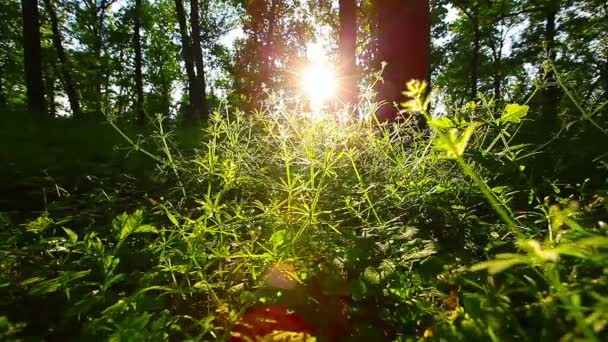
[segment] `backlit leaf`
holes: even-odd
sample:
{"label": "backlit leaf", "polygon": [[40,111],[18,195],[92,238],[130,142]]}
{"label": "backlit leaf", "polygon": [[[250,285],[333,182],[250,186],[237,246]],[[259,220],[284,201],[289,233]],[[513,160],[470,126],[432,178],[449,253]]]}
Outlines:
{"label": "backlit leaf", "polygon": [[500,120],[501,122],[520,123],[522,118],[527,115],[529,109],[529,105],[520,105],[515,103],[506,105],[505,109],[501,116]]}

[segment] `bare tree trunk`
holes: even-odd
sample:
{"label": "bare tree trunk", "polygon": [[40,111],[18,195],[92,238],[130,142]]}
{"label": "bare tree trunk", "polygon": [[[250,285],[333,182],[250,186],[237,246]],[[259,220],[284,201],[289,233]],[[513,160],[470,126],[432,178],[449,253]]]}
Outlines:
{"label": "bare tree trunk", "polygon": [[272,78],[273,74],[274,49],[275,29],[276,22],[278,15],[278,10],[279,0],[271,0],[270,8],[266,14],[268,19],[268,27],[265,32],[262,53],[262,60],[260,74],[261,75],[260,80],[268,86],[272,86],[273,82]]}
{"label": "bare tree trunk", "polygon": [[0,66],[0,110],[6,108],[7,104],[6,96],[4,92],[3,75],[3,66]]}
{"label": "bare tree trunk", "polygon": [[107,95],[109,86],[109,77],[107,67],[105,48],[103,39],[104,31],[103,25],[108,8],[112,2],[112,0],[101,0],[98,6],[96,1],[85,1],[89,8],[88,9],[94,13],[95,19],[95,24],[92,31],[94,38],[93,49],[96,60],[96,68],[94,76],[96,82],[94,86],[95,94],[93,100],[93,108],[96,117],[99,117],[105,106],[104,87],[106,96]]}
{"label": "bare tree trunk", "polygon": [[358,75],[356,65],[357,31],[357,6],[355,0],[339,0],[339,19],[340,23],[338,44],[339,54],[339,59],[340,95],[341,99],[346,103],[351,104],[355,103],[357,99],[357,95]]}
{"label": "bare tree trunk", "polygon": [[502,75],[501,71],[502,65],[502,50],[504,42],[502,39],[502,31],[501,33],[501,40],[499,46],[496,46],[496,42],[494,41],[494,37],[489,37],[489,45],[492,51],[493,63],[493,86],[494,100],[497,108],[500,108],[502,104],[502,95],[501,91],[502,83]]}
{"label": "bare tree trunk", "polygon": [[52,0],[44,0],[45,6],[50,18],[51,26],[53,34],[52,38],[54,47],[56,51],[62,78],[62,83],[68,99],[72,113],[76,117],[81,117],[80,100],[77,86],[70,70],[71,66],[68,60],[63,44],[62,35],[59,26],[59,20],[55,9]]}
{"label": "bare tree trunk", "polygon": [[22,0],[23,33],[24,51],[24,64],[26,76],[26,90],[28,110],[32,112],[46,114],[46,109],[44,92],[43,69],[39,13],[37,0]]}
{"label": "bare tree trunk", "polygon": [[55,70],[51,71],[51,66],[47,63],[44,64],[45,74],[45,83],[44,81],[46,92],[46,96],[47,110],[48,116],[52,118],[56,116],[56,112],[57,112],[56,108],[55,95],[55,84],[54,71]]}
{"label": "bare tree trunk", "polygon": [[206,97],[206,86],[204,70],[204,66],[202,48],[202,42],[200,28],[200,15],[199,0],[190,0],[191,6],[191,19],[192,35],[191,39],[193,51],[193,56],[195,61],[197,82],[196,84],[197,88],[196,90],[199,94],[197,106],[199,106],[199,116],[197,119],[207,120],[208,116],[208,109]]}
{"label": "bare tree trunk", "polygon": [[[384,81],[378,87],[378,100],[390,103],[381,107],[377,115],[380,120],[393,120],[397,118],[398,114],[397,110],[393,104],[398,104],[406,99],[401,95],[405,88],[405,83],[413,79],[424,81],[429,81],[430,69],[430,32],[431,22],[429,0],[413,0],[409,1],[395,0],[376,0],[375,6],[379,16],[378,31],[380,60],[387,62],[383,75]],[[424,122],[420,120],[418,126],[423,126]]]}
{"label": "bare tree trunk", "polygon": [[481,39],[481,31],[480,27],[478,14],[476,10],[475,11],[470,18],[473,26],[474,35],[473,40],[473,48],[471,52],[470,79],[470,99],[475,100],[478,91],[477,87],[478,81],[478,76],[480,59]]}
{"label": "bare tree trunk", "polygon": [[135,71],[136,99],[135,110],[138,124],[143,125],[145,122],[144,99],[142,64],[142,49],[140,33],[141,29],[142,7],[142,0],[135,0],[134,35],[135,65]]}
{"label": "bare tree trunk", "polygon": [[[545,77],[544,81],[546,86],[544,95],[542,101],[541,109],[543,126],[546,127],[549,132],[553,130],[557,122],[557,109],[561,95],[561,90],[557,87],[555,74],[550,70],[545,73]],[[554,64],[557,57],[555,38],[557,33],[556,28],[556,19],[560,4],[559,5],[559,0],[553,1],[546,7],[545,25],[545,31],[544,36],[546,47],[546,58],[550,63]]]}
{"label": "bare tree trunk", "polygon": [[159,72],[161,76],[161,82],[160,87],[161,85],[162,107],[162,112],[165,117],[169,117],[170,113],[170,81],[166,77],[164,70],[164,65],[165,64],[161,63]]}
{"label": "bare tree trunk", "polygon": [[604,63],[604,67],[602,72],[602,76],[604,83],[604,97],[603,101],[608,101],[608,53],[606,53],[606,57]]}
{"label": "bare tree trunk", "polygon": [[196,90],[199,89],[197,76],[195,70],[195,66],[193,49],[188,30],[186,14],[182,0],[174,0],[176,7],[176,12],[178,20],[182,45],[182,52],[184,60],[188,81],[188,91],[190,99],[190,106],[188,114],[188,119],[193,122],[198,120],[202,115],[201,109],[199,105],[201,101],[200,98],[201,94]]}

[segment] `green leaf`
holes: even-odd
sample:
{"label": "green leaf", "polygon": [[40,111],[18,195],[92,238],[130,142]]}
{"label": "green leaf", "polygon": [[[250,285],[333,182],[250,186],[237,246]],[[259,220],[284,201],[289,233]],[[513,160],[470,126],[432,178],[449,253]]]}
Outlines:
{"label": "green leaf", "polygon": [[104,257],[103,261],[104,271],[104,275],[107,277],[113,274],[116,268],[120,261],[120,259],[116,257],[109,255]]}
{"label": "green leaf", "polygon": [[501,122],[520,123],[522,118],[526,116],[529,109],[529,105],[521,105],[513,103],[506,105],[505,109],[501,116],[500,120]]}
{"label": "green leaf", "polygon": [[355,300],[359,300],[363,298],[364,298],[368,291],[367,286],[365,282],[361,280],[356,280],[351,284],[351,288],[352,298]]}
{"label": "green leaf", "polygon": [[158,233],[158,231],[154,226],[148,225],[140,225],[142,226],[138,226],[133,233]]}
{"label": "green leaf", "polygon": [[434,128],[441,129],[450,128],[455,127],[454,122],[450,119],[446,117],[441,117],[441,118],[429,121],[429,125]]}
{"label": "green leaf", "polygon": [[463,306],[467,314],[472,318],[481,318],[482,316],[481,301],[482,303],[483,297],[476,293],[472,293],[468,292],[463,294]]}
{"label": "green leaf", "polygon": [[150,225],[142,225],[143,217],[143,211],[140,208],[130,215],[124,213],[119,216],[115,218],[112,224],[115,235],[119,242],[124,241],[130,234],[137,233],[158,233],[158,230],[154,227]]}
{"label": "green leaf", "polygon": [[49,219],[48,214],[45,213],[40,216],[34,220],[30,221],[23,225],[27,231],[32,233],[39,234],[41,233],[55,223],[54,222],[50,217]]}
{"label": "green leaf", "polygon": [[520,258],[514,258],[510,259],[498,260],[493,260],[481,262],[474,265],[470,267],[470,271],[475,272],[483,270],[487,270],[489,273],[493,274],[501,272],[518,264],[526,263]]}
{"label": "green leaf", "polygon": [[363,277],[366,281],[367,282],[374,285],[378,285],[380,282],[380,275],[375,269],[371,267],[367,267],[364,272]]}
{"label": "green leaf", "polygon": [[276,230],[272,235],[269,240],[275,250],[280,246],[286,241],[286,230]]}
{"label": "green leaf", "polygon": [[435,143],[435,148],[444,152],[445,152],[444,157],[448,159],[456,159],[462,156],[466,148],[471,137],[479,123],[473,122],[468,125],[464,132],[460,133],[460,130],[456,128],[452,128],[448,131],[446,135],[438,139]]}
{"label": "green leaf", "polygon": [[127,275],[123,273],[122,273],[115,275],[108,279],[104,282],[103,289],[106,290],[113,286],[115,284],[121,281],[126,278]]}
{"label": "green leaf", "polygon": [[58,290],[63,287],[68,288],[68,284],[78,279],[88,276],[91,272],[91,270],[84,271],[60,271],[60,276],[59,277],[43,281],[39,283],[30,291],[30,295],[42,295],[54,292]]}
{"label": "green leaf", "polygon": [[175,226],[179,228],[180,226],[179,222],[175,216],[171,213],[168,211],[166,211],[166,214],[169,219]]}
{"label": "green leaf", "polygon": [[119,299],[117,302],[106,308],[102,311],[102,315],[107,316],[113,316],[121,313],[128,309],[129,303],[127,300],[123,299]]}
{"label": "green leaf", "polygon": [[78,240],[78,236],[75,232],[68,228],[63,227],[62,229],[65,231],[68,236],[69,240],[73,242],[77,242]]}

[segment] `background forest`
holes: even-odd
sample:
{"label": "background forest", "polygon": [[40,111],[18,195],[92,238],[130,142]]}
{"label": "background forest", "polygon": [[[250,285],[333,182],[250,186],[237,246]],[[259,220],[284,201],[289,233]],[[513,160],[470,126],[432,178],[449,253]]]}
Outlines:
{"label": "background forest", "polygon": [[462,340],[607,341],[608,335],[608,2],[596,0],[319,0],[0,0],[0,341],[89,340],[371,341]]}

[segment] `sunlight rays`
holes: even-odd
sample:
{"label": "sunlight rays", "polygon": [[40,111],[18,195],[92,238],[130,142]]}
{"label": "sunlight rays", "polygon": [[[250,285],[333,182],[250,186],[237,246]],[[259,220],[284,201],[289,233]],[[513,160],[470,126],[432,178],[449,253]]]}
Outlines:
{"label": "sunlight rays", "polygon": [[299,76],[300,80],[300,89],[310,102],[310,109],[312,113],[319,113],[326,103],[331,99],[336,96],[338,85],[336,74],[334,69],[329,62],[329,58],[327,52],[322,48],[321,43],[307,43],[307,58],[309,62],[307,66],[302,69]]}

